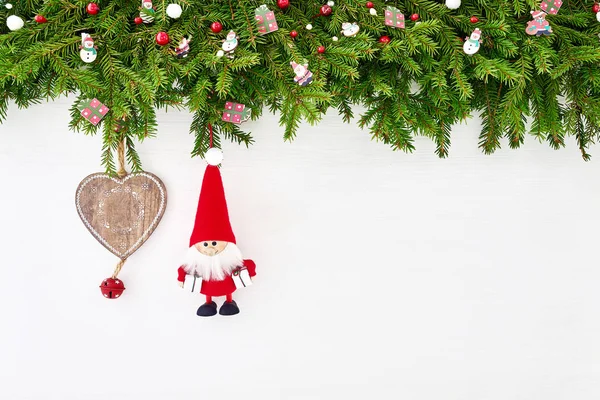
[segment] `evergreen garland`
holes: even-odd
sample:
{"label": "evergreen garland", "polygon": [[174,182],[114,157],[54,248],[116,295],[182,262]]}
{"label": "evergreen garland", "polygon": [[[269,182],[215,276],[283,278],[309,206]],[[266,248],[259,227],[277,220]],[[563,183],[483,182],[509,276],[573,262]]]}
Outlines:
{"label": "evergreen garland", "polygon": [[[253,137],[238,125],[221,120],[225,101],[241,102],[252,109],[252,120],[260,117],[265,106],[271,112],[279,111],[284,138],[292,141],[302,120],[315,125],[330,108],[337,109],[346,123],[353,119],[353,104],[367,108],[357,122],[370,130],[372,137],[398,150],[413,151],[415,134],[432,138],[440,158],[449,155],[451,126],[479,113],[483,121],[479,145],[488,154],[499,148],[502,138],[507,138],[510,147],[518,148],[529,134],[557,149],[565,146],[565,135],[574,135],[584,160],[591,158],[586,149],[600,136],[600,23],[592,11],[593,1],[565,0],[558,14],[546,16],[554,32],[547,36],[529,36],[525,31],[532,10],[539,10],[539,0],[463,0],[459,9],[449,10],[442,0],[373,1],[377,15],[371,15],[365,1],[336,0],[331,16],[318,16],[323,3],[313,0],[290,0],[290,6],[281,11],[274,0],[155,0],[155,22],[136,25],[133,20],[140,14],[141,0],[99,0],[100,12],[94,16],[86,12],[87,0],[14,0],[12,9],[0,8],[0,121],[6,117],[9,100],[24,108],[66,94],[76,94],[70,128],[89,134],[102,133],[104,142],[102,162],[108,171],[115,172],[112,150],[125,139],[128,160],[134,171],[142,168],[133,142],[157,135],[156,109],[172,107],[194,113],[190,130],[195,136],[193,155],[203,155],[209,145],[208,124],[214,128],[216,147],[222,138],[250,146]],[[80,100],[97,98],[112,110],[98,127],[87,122],[76,107]],[[279,30],[260,36],[254,10],[263,3],[276,14]],[[95,62],[85,65],[78,55],[82,32],[91,33],[99,50]],[[384,25],[384,9],[391,4],[406,15],[406,27],[398,30]],[[312,83],[304,87],[296,84],[290,62],[307,63],[314,75]],[[228,31],[235,31],[240,39],[233,58],[217,56]],[[476,27],[483,32],[480,52],[467,56],[462,43]],[[186,58],[177,58],[173,51],[182,37],[191,35],[190,52]],[[6,17],[15,14],[26,20],[24,28],[11,33],[6,26]],[[353,38],[340,35],[343,22],[358,22],[361,31]],[[179,19],[168,18],[165,11],[170,2],[182,5],[183,13]],[[172,40],[168,46],[157,46],[154,36],[161,31],[167,32]],[[223,31],[215,34],[209,26],[216,21],[223,23]],[[388,44],[378,42],[382,34],[392,38]],[[46,23],[34,22],[35,15],[44,15]],[[410,14],[419,14],[419,24],[409,20]],[[318,46],[326,46],[323,54],[318,53]],[[299,32],[296,38],[289,36],[292,30]],[[479,22],[469,21],[475,15]]]}

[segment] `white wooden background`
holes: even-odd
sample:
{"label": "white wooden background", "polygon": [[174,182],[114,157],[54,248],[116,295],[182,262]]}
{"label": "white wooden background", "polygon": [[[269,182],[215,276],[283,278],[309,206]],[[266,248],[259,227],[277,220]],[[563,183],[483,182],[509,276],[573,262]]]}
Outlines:
{"label": "white wooden background", "polygon": [[202,319],[194,314],[203,299],[178,289],[175,272],[188,244],[205,163],[188,157],[194,140],[188,133],[190,115],[173,111],[160,116],[160,137],[138,145],[146,169],[162,177],[169,191],[168,210],[154,235],[126,264],[121,275],[127,286],[126,294],[115,302],[102,298],[97,285],[110,275],[117,260],[89,235],[74,209],[74,192],[81,178],[100,169],[101,138],[71,132],[67,130],[69,99],[24,110],[11,108],[8,121],[0,126],[0,228],[2,288],[0,292],[0,398],[8,400],[254,399],[259,400],[334,399],[489,400],[588,400],[600,397],[600,273],[597,248],[600,219],[600,147],[593,148],[594,161],[583,163],[573,140],[565,150],[554,151],[530,138],[522,149],[483,156],[477,148],[478,120],[454,128],[451,158],[442,161],[433,154],[434,144],[418,138],[414,155],[393,152],[354,125],[343,125],[335,114],[330,116],[318,127],[303,126],[295,143],[284,143],[275,115],[246,125],[257,141],[250,150],[227,143],[222,171],[233,226],[243,253],[258,264],[258,279],[253,287],[235,293],[242,312],[237,317]]}

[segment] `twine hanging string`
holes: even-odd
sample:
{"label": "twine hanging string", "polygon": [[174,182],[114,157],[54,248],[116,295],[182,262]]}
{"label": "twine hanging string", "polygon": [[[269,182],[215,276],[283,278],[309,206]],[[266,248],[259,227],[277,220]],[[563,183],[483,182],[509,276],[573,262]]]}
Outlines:
{"label": "twine hanging string", "polygon": [[[125,167],[125,138],[119,142],[117,151],[117,155],[119,167],[117,174],[119,178],[124,178],[127,174]],[[112,275],[112,279],[116,279],[127,259],[126,257],[118,262]]]}
{"label": "twine hanging string", "polygon": [[123,259],[122,258],[116,266],[114,271],[112,275],[112,279],[116,279],[126,261],[127,261],[127,258]]}
{"label": "twine hanging string", "polygon": [[120,178],[124,178],[127,174],[127,172],[125,168],[125,139],[121,140],[119,144],[117,151],[117,155],[118,159],[119,167],[117,174]]}
{"label": "twine hanging string", "polygon": [[213,131],[212,124],[209,123],[208,125],[209,133],[209,148],[213,148]]}

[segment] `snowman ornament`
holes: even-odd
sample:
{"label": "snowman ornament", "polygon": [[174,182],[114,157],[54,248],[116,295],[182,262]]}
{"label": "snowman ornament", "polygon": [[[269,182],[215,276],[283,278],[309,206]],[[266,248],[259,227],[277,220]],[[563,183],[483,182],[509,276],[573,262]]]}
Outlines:
{"label": "snowman ornament", "polygon": [[86,33],[82,33],[82,43],[80,47],[80,56],[82,60],[87,63],[91,63],[95,61],[97,57],[97,48],[94,44],[94,40],[90,35]]}
{"label": "snowman ornament", "polygon": [[236,48],[237,48],[238,44],[238,37],[236,33],[232,30],[227,34],[225,41],[224,39],[222,46],[222,50],[229,56],[227,57],[233,58],[233,53]]}
{"label": "snowman ornament", "polygon": [[469,55],[474,55],[479,51],[480,47],[481,30],[477,27],[472,33],[470,37],[466,39],[463,48],[464,52]]}
{"label": "snowman ornament", "polygon": [[343,23],[342,24],[342,34],[347,37],[352,37],[356,35],[357,35],[360,30],[360,28],[358,24],[354,22],[353,23],[345,22]]}
{"label": "snowman ornament", "polygon": [[140,10],[140,16],[145,24],[149,24],[153,22],[155,17],[156,12],[153,6],[153,4],[151,0],[142,0],[142,6]]}

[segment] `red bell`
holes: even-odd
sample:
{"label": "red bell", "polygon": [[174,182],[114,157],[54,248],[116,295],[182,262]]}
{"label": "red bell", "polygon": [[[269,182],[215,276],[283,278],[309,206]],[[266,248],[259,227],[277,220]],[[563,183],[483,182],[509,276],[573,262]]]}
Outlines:
{"label": "red bell", "polygon": [[104,297],[110,299],[115,299],[120,297],[125,289],[124,283],[119,279],[108,278],[103,280],[100,286],[101,291]]}

